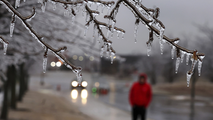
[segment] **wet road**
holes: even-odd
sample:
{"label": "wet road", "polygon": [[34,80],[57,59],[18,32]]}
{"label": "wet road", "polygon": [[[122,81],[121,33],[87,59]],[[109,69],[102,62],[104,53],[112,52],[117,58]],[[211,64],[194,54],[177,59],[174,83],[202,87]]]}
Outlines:
{"label": "wet road", "polygon": [[[56,91],[58,85],[62,89],[57,93],[65,97],[70,101],[79,107],[79,109],[84,113],[93,116],[98,119],[105,120],[109,120],[107,119],[114,120],[130,120],[131,116],[130,114],[131,108],[128,102],[128,96],[129,88],[126,83],[119,80],[119,82],[112,77],[108,76],[102,76],[100,77],[85,73],[83,74],[84,78],[88,81],[89,85],[86,90],[80,91],[82,90],[76,90],[70,91],[70,83],[73,78],[75,78],[75,75],[69,72],[58,72],[54,73],[50,72],[47,72],[44,78],[45,84],[49,90]],[[151,120],[193,120],[190,117],[191,110],[190,109],[190,96],[182,96],[163,94],[154,94],[150,107],[148,108],[147,117]],[[195,107],[195,111],[194,120],[213,120],[213,103],[211,98],[203,97],[196,96]],[[92,94],[91,90],[93,84],[98,81],[102,84],[102,82],[110,88],[111,92],[106,95]],[[40,80],[40,76],[31,77],[33,81],[30,83],[38,84]]]}

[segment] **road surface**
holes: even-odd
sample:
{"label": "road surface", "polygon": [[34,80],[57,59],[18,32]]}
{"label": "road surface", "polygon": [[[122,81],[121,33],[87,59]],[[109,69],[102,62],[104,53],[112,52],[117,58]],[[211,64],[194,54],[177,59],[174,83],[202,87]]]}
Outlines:
{"label": "road surface", "polygon": [[[71,72],[47,72],[44,77],[44,86],[46,86],[46,89],[40,89],[41,92],[49,92],[52,94],[56,94],[67,98],[71,102],[78,106],[81,111],[86,114],[94,117],[100,120],[131,120],[131,108],[128,102],[128,94],[131,83],[130,84],[123,80],[117,80],[111,76],[103,75],[99,76],[92,74],[87,73],[83,73],[84,80],[86,80],[89,84],[86,90],[80,91],[82,90],[70,90],[70,84],[71,80],[75,78],[75,75]],[[192,119],[192,116],[190,116],[191,111],[190,108],[190,95],[186,96],[182,95],[156,94],[153,94],[153,98],[150,106],[148,109],[147,114],[148,120],[205,120],[213,120],[213,105],[212,98],[203,97],[199,96],[196,96],[195,101],[195,114]],[[103,83],[107,85],[110,89],[109,94],[103,95],[97,94],[93,94],[91,91],[93,84],[98,81],[101,85]],[[38,85],[38,87],[41,80],[41,78],[38,74],[37,76],[31,76],[31,84]],[[57,91],[57,86],[60,86],[60,91]]]}

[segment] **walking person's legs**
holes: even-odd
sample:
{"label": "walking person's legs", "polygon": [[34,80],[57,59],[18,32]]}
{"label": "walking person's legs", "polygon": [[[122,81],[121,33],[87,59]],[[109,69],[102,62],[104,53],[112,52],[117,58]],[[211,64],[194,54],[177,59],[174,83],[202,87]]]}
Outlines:
{"label": "walking person's legs", "polygon": [[137,106],[133,106],[132,109],[132,120],[137,120],[139,114]]}
{"label": "walking person's legs", "polygon": [[141,120],[146,120],[146,108],[144,107],[140,107],[140,112],[139,110]]}

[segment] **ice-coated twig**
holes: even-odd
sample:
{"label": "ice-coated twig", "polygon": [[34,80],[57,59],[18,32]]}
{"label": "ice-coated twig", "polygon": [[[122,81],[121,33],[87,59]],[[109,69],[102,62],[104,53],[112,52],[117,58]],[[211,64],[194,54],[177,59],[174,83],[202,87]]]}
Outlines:
{"label": "ice-coated twig", "polygon": [[33,6],[32,14],[31,15],[24,18],[25,20],[29,21],[33,20],[31,19],[34,18],[36,14],[35,8]]}

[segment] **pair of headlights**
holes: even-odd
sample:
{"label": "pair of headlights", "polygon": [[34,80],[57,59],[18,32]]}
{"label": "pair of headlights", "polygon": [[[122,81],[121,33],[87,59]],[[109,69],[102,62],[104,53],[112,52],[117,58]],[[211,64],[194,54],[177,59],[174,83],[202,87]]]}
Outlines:
{"label": "pair of headlights", "polygon": [[[70,84],[74,87],[77,87],[78,86],[78,82],[76,81],[74,81]],[[84,81],[80,84],[84,87],[87,87],[88,83],[85,81]]]}

